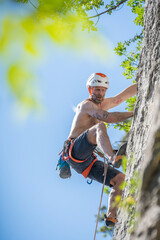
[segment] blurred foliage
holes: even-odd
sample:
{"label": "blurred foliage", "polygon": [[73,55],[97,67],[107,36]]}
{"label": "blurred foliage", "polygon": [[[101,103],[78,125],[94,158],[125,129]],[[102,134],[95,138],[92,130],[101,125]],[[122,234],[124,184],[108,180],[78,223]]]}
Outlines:
{"label": "blurred foliage", "polygon": [[36,94],[33,92],[32,83],[33,76],[27,71],[25,71],[25,68],[21,67],[21,65],[20,63],[11,66],[8,72],[8,80],[13,92],[17,97],[19,101],[23,103],[25,105],[31,108],[33,107],[37,107],[37,103],[34,98]]}
{"label": "blurred foliage", "polygon": [[124,173],[126,173],[127,165],[127,160],[126,156],[123,156],[122,161],[122,168]]}
{"label": "blurred foliage", "polygon": [[[15,97],[22,106],[29,110],[41,107],[40,106],[39,95],[36,84],[37,84],[38,77],[35,70],[38,60],[42,59],[43,53],[47,47],[47,42],[53,42],[62,46],[72,48],[79,52],[86,52],[93,56],[104,60],[110,51],[105,38],[99,34],[100,35],[92,33],[89,36],[88,32],[97,30],[93,21],[88,18],[86,11],[89,11],[91,5],[88,1],[58,0],[35,0],[8,0],[6,1],[0,1],[0,10],[2,14],[0,18],[1,29],[0,32],[0,58],[3,59],[3,65],[6,72],[6,77],[8,85]],[[101,5],[100,1],[93,1],[93,7],[95,6],[99,7]]]}
{"label": "blurred foliage", "polygon": [[[123,69],[123,74],[126,78],[127,79],[132,80],[133,83],[135,83],[135,79],[136,71],[138,66],[143,37],[143,24],[144,6],[145,0],[129,0],[128,2],[127,0],[127,5],[131,7],[132,12],[136,15],[134,22],[137,26],[141,26],[142,27],[142,31],[138,34],[136,34],[133,38],[123,42],[118,42],[117,46],[114,50],[116,54],[123,57],[123,59],[121,65],[120,65]],[[121,123],[119,125],[119,123],[114,126],[114,128],[118,128],[119,130],[123,130],[127,133],[129,132],[131,125],[132,120],[128,120]],[[136,96],[132,97],[126,101],[127,105],[126,110],[131,111],[134,109],[136,101]]]}
{"label": "blurred foliage", "polygon": [[[86,0],[7,0],[0,0],[1,9],[4,8],[3,15],[0,19],[2,27],[0,34],[0,53],[4,60],[4,63],[7,67],[8,84],[18,100],[29,107],[29,108],[38,106],[38,100],[34,95],[35,90],[32,91],[35,74],[31,74],[35,70],[29,66],[35,63],[35,58],[40,58],[45,44],[42,39],[45,35],[58,44],[59,44],[77,49],[79,52],[87,46],[87,51],[89,51],[96,56],[103,58],[105,58],[108,53],[106,42],[102,37],[98,37],[94,35],[89,36],[86,32],[97,31],[97,28],[93,18],[99,19],[99,15],[105,13],[110,14],[125,3],[130,6],[132,11],[136,16],[134,22],[138,25],[143,25],[143,4],[144,0],[114,0],[108,1],[98,0],[90,1]],[[124,74],[127,78],[134,78],[134,74],[136,70],[136,63],[139,57],[139,50],[137,45],[137,53],[133,51],[127,55],[126,46],[128,46],[139,39],[139,49],[141,44],[142,35],[137,35],[132,39],[123,43],[120,42],[115,50],[118,55],[125,55],[128,57],[123,61],[121,66],[125,69]],[[15,71],[9,71],[16,66],[17,75],[19,72],[21,76],[21,81],[17,80],[16,79]],[[29,90],[24,91],[24,89],[20,95],[20,89],[25,88],[32,90],[29,94]],[[106,11],[98,13],[102,9]],[[4,6],[7,1],[7,7]],[[8,3],[12,6],[9,8]],[[17,5],[19,9],[15,9]],[[21,95],[24,94],[24,99]],[[96,15],[93,14],[95,11]]]}
{"label": "blurred foliage", "polygon": [[[105,123],[106,127],[108,128],[112,126],[113,127],[116,129],[121,130],[119,131],[123,130],[126,134],[128,133],[130,129],[131,123],[132,120],[128,119],[124,120],[123,122],[111,124]],[[129,102],[130,102],[129,98],[128,101]],[[135,103],[134,104],[135,106]]]}

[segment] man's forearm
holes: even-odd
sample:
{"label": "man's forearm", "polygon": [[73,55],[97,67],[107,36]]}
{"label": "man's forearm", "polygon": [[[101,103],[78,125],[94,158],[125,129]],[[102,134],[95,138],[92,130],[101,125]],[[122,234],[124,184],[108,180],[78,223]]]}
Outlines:
{"label": "man's forearm", "polygon": [[124,90],[124,94],[125,94],[127,99],[137,94],[137,83],[134,84],[130,86]]}
{"label": "man's forearm", "polygon": [[93,118],[94,117],[99,120],[103,121],[107,123],[114,123],[121,122],[133,116],[133,112],[114,112],[110,113],[106,111],[102,111],[104,110],[96,112],[93,114]]}
{"label": "man's forearm", "polygon": [[106,119],[107,121],[105,122],[110,121],[110,123],[116,123],[121,122],[133,116],[133,112],[112,112],[114,113],[109,113],[108,119]]}
{"label": "man's forearm", "polygon": [[126,88],[126,89],[116,96],[115,97],[116,100],[113,101],[122,102],[133,96],[137,94],[137,83],[136,83],[132,85]]}

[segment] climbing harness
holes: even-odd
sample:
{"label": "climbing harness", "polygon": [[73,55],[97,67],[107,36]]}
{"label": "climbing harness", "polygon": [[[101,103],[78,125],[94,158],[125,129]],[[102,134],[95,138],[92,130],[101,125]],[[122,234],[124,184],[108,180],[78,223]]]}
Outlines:
{"label": "climbing harness", "polygon": [[[86,179],[93,165],[97,160],[97,158],[95,154],[93,152],[94,159],[86,169],[82,172],[81,173]],[[84,162],[88,160],[86,159],[82,160],[78,160],[74,158],[73,159],[71,152],[72,154],[72,150],[74,143],[74,141],[73,141],[70,146],[69,149],[69,158],[73,161],[77,163],[84,163]]]}
{"label": "climbing harness", "polygon": [[[71,176],[71,172],[72,171],[68,171],[68,167],[69,169],[70,170],[70,166],[67,162],[68,159],[70,159],[75,162],[80,164],[85,162],[88,159],[81,160],[75,159],[72,155],[72,151],[74,144],[74,139],[67,139],[64,144],[62,151],[59,153],[60,157],[58,161],[57,167],[59,171],[59,176],[62,178],[67,178]],[[95,154],[93,152],[93,160],[86,168],[86,169],[81,172],[82,175],[86,178],[87,178],[90,171],[93,165],[97,160],[97,158]],[[66,174],[68,173],[69,175]],[[64,173],[64,177],[63,175]]]}

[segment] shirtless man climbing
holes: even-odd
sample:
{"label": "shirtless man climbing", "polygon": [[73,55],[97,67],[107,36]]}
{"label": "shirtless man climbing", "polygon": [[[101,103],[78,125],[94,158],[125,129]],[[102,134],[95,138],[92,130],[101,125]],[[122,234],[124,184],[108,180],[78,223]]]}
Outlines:
{"label": "shirtless man climbing", "polygon": [[[133,116],[133,112],[108,112],[108,110],[118,105],[123,102],[137,93],[137,84],[133,84],[117,95],[113,97],[105,98],[105,94],[109,86],[109,81],[106,75],[99,73],[93,73],[87,81],[87,87],[89,91],[90,97],[78,104],[75,116],[73,120],[71,130],[68,139],[65,143],[64,152],[61,157],[61,159],[66,160],[69,165],[78,173],[82,174],[85,178],[89,178],[98,182],[103,183],[104,175],[104,163],[98,160],[93,152],[97,146],[107,156],[110,161],[114,164],[119,160],[119,156],[114,154],[107,132],[104,122],[109,123],[115,123],[123,121]],[[116,195],[122,195],[121,191],[119,188],[120,184],[124,181],[125,175],[113,167],[108,165],[107,177],[105,183],[108,186],[112,187],[112,189],[109,196],[108,209],[105,220],[107,226],[114,226],[116,219],[116,213],[117,209],[112,204]]]}

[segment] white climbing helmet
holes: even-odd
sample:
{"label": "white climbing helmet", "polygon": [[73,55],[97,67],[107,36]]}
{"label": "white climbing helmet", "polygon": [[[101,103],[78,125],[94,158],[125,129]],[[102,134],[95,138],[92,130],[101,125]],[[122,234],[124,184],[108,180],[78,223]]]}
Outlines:
{"label": "white climbing helmet", "polygon": [[88,78],[87,83],[87,87],[94,87],[99,86],[104,87],[108,89],[109,87],[109,81],[108,77],[104,74],[100,73],[94,73]]}

